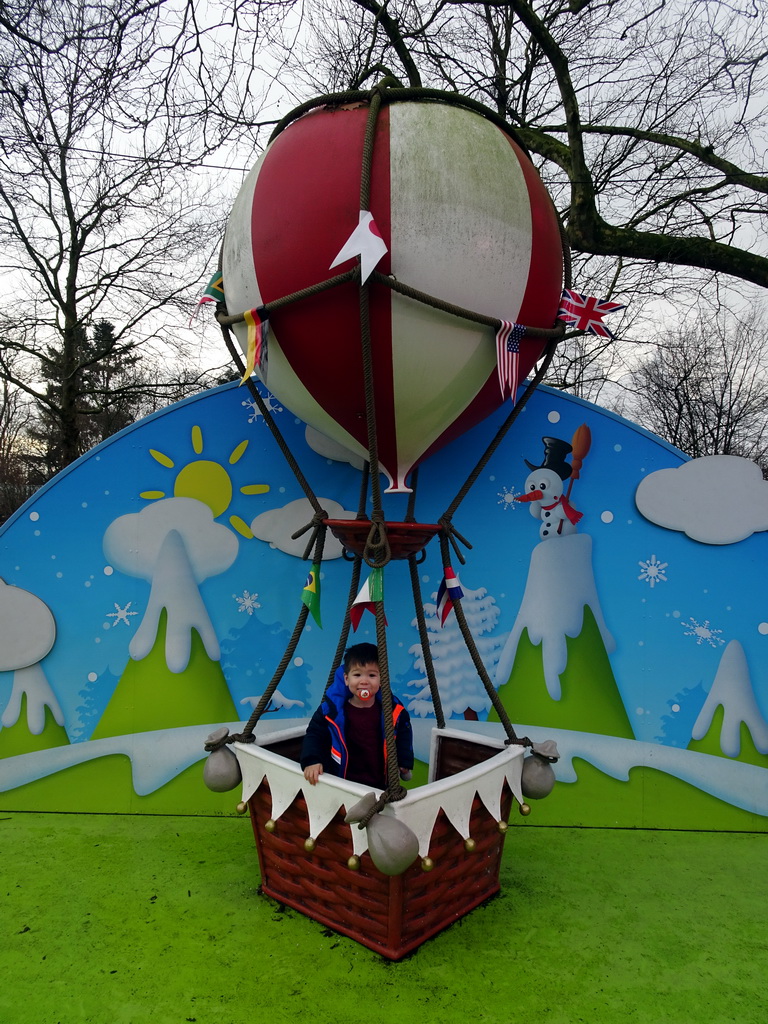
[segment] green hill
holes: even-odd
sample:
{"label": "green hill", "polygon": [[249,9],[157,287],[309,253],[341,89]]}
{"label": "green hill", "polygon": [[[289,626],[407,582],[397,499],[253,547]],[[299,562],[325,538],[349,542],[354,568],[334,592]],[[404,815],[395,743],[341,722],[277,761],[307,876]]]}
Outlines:
{"label": "green hill", "polygon": [[572,762],[578,778],[572,783],[557,782],[550,796],[543,800],[530,802],[531,814],[523,818],[513,809],[511,822],[520,826],[558,826],[608,828],[627,827],[653,829],[768,832],[768,817],[734,806],[684,781],[653,768],[641,766],[631,768],[628,781],[615,780],[581,758],[574,758]]}
{"label": "green hill", "polygon": [[22,695],[21,709],[18,720],[13,726],[0,728],[0,758],[4,758],[70,744],[70,740],[64,727],[57,724],[49,707],[45,706],[45,722],[43,730],[39,735],[34,735],[29,729],[27,719],[27,694]]}
{"label": "green hill", "polygon": [[[634,734],[620,695],[600,632],[591,609],[585,605],[582,630],[576,638],[567,638],[567,665],[560,677],[562,691],[560,700],[553,700],[547,689],[544,674],[541,645],[533,645],[526,630],[522,632],[508,681],[499,688],[499,695],[512,721],[563,729],[597,733],[633,739]],[[488,720],[498,722],[498,716],[492,711]]]}
{"label": "green hill", "polygon": [[165,649],[167,614],[163,611],[155,643],[150,653],[140,661],[129,661],[105,710],[90,739],[203,724],[238,721],[240,717],[237,712],[219,662],[209,657],[197,632],[193,630],[191,654],[187,668],[181,673],[172,673],[166,664]]}
{"label": "green hill", "polygon": [[[726,757],[722,750],[720,738],[724,717],[724,709],[721,704],[716,710],[713,716],[712,722],[705,736],[700,740],[690,739],[687,749],[722,757]],[[736,760],[761,767],[768,768],[768,754],[761,754],[756,748],[747,724],[742,721],[740,728],[740,751],[738,756],[728,760]]]}

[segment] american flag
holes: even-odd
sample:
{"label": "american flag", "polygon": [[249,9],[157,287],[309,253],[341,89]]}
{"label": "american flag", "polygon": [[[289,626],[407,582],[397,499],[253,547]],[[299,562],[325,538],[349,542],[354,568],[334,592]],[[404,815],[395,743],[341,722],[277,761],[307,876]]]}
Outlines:
{"label": "american flag", "polygon": [[580,330],[606,338],[614,338],[613,333],[602,323],[602,317],[608,313],[623,309],[624,305],[606,300],[601,300],[591,296],[584,296],[577,292],[564,288],[558,313],[558,318]]}
{"label": "american flag", "polygon": [[443,627],[452,609],[454,601],[459,600],[464,596],[458,578],[450,566],[446,566],[444,572],[444,578],[441,582],[437,593],[436,606],[436,612]]}
{"label": "american flag", "polygon": [[514,403],[518,385],[520,342],[525,332],[524,325],[501,320],[496,336],[497,364],[498,375],[502,398],[509,394]]}

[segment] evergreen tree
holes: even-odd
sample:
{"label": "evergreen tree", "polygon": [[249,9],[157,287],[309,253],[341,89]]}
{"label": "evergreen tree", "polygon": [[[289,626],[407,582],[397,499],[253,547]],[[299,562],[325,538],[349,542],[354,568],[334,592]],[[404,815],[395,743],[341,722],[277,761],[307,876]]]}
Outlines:
{"label": "evergreen tree", "polygon": [[36,399],[37,423],[29,432],[31,438],[40,446],[48,478],[66,466],[73,455],[80,455],[135,420],[141,413],[141,396],[137,389],[136,366],[138,358],[131,343],[117,343],[113,324],[102,319],[96,323],[89,334],[81,324],[72,330],[67,351],[49,347],[40,365],[46,384],[44,394]]}
{"label": "evergreen tree", "polygon": [[[456,717],[475,719],[485,716],[490,708],[490,700],[466,647],[454,613],[448,616],[445,626],[441,626],[435,603],[426,603],[425,609],[432,659],[445,718]],[[493,677],[506,634],[494,635],[500,612],[493,597],[483,588],[473,590],[463,587],[464,594],[462,605],[470,630],[489,676]],[[419,688],[406,704],[409,712],[420,717],[426,717],[434,714],[421,646],[417,643],[408,650],[414,657],[414,667],[422,676],[407,682],[408,687]]]}

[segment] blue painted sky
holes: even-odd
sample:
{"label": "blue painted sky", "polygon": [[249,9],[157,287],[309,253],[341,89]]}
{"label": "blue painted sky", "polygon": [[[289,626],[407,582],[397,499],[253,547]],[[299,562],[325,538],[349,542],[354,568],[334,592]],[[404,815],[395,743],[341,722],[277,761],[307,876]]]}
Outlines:
{"label": "blue painted sky", "polygon": [[[233,498],[216,519],[238,538],[238,556],[229,569],[200,583],[200,591],[221,642],[234,652],[227,675],[236,701],[263,690],[297,616],[308,565],[261,540],[244,538],[228,523],[234,515],[248,525],[257,516],[303,496],[245,390],[226,385],[152,416],[98,447],[39,492],[0,532],[0,576],[9,584],[31,591],[47,604],[56,618],[57,641],[42,667],[61,704],[72,738],[87,738],[82,708],[86,688],[98,706],[105,704],[128,659],[127,646],[145,611],[150,583],[118,572],[105,556],[101,541],[112,520],[150,504],[142,493],[171,496],[230,479]],[[734,544],[706,545],[650,523],[638,513],[633,497],[639,481],[654,471],[680,465],[684,456],[641,429],[605,411],[555,391],[539,389],[453,519],[473,545],[465,566],[453,565],[468,588],[486,588],[499,606],[498,635],[511,631],[520,604],[539,524],[512,497],[521,492],[528,470],[523,460],[541,463],[544,435],[570,440],[580,423],[591,427],[592,445],[570,499],[584,515],[578,530],[591,535],[598,594],[607,626],[618,644],[610,660],[637,738],[684,745],[691,712],[675,696],[692,690],[694,704],[710,686],[726,643],[737,638],[744,648],[759,706],[768,717],[768,606],[762,577],[768,537],[764,532]],[[340,558],[324,563],[322,586],[323,630],[310,626],[281,691],[312,704],[322,692],[347,597],[349,565]],[[422,468],[417,516],[433,522],[448,505],[501,418],[499,414],[431,458]],[[284,410],[277,419],[316,493],[354,511],[360,476],[350,466],[320,457],[305,444],[303,426]],[[416,640],[406,564],[398,563],[386,572],[386,593],[392,678],[414,677],[408,649]],[[433,541],[420,571],[424,600],[437,589],[441,570],[438,543]],[[387,518],[402,519],[406,498],[398,495],[387,498]],[[0,673],[0,709],[9,701],[11,672]],[[372,639],[373,617],[366,617],[356,637]],[[268,485],[266,493],[241,493],[240,487]]]}

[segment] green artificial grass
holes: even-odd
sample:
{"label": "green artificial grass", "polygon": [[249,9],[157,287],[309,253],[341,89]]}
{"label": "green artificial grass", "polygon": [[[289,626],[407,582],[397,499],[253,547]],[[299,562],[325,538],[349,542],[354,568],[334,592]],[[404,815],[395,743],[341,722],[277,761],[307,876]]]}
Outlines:
{"label": "green artificial grass", "polygon": [[405,1024],[465,1022],[568,1024],[630,1021],[634,1024],[764,1024],[766,963],[768,955],[768,874],[765,870],[768,835],[534,827],[514,817],[507,839],[502,870],[502,894],[395,964],[258,894],[258,864],[248,819],[28,813],[0,814],[2,873],[0,925],[0,1024],[293,1024]]}

